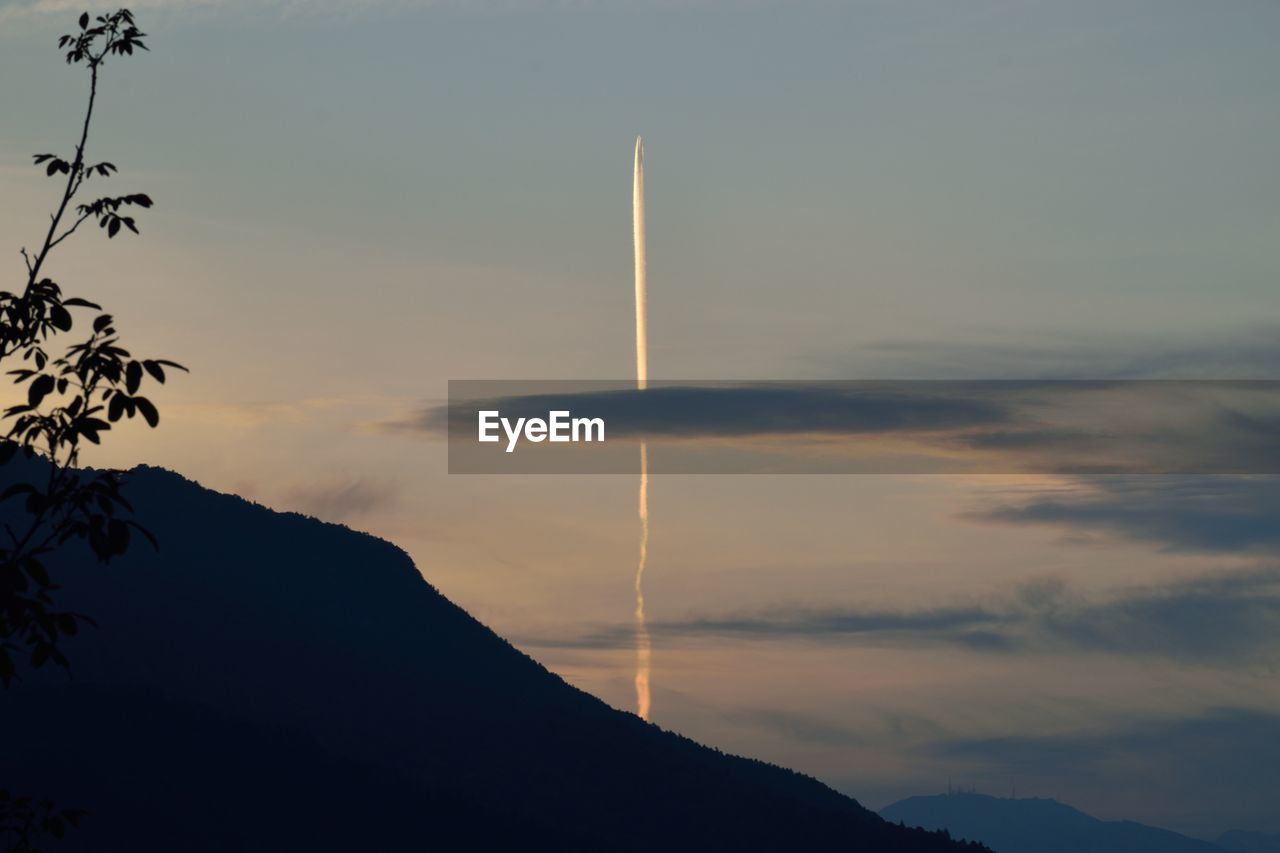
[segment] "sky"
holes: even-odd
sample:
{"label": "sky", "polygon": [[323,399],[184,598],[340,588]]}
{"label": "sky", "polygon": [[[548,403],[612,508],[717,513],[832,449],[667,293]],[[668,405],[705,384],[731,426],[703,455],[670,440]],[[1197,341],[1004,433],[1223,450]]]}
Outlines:
{"label": "sky", "polygon": [[[634,477],[449,475],[440,437],[402,426],[445,398],[447,379],[623,379],[633,371],[630,193],[632,140],[645,137],[648,221],[650,375],[658,379],[1273,378],[1280,363],[1279,58],[1280,6],[1266,0],[728,2],[301,0],[150,0],[134,4],[152,52],[107,66],[90,154],[118,164],[114,186],[154,197],[139,238],[78,234],[50,270],[66,290],[107,304],[136,353],[179,360],[193,370],[159,392],[160,430],[124,429],[90,463],[166,465],[215,488],[364,529],[400,544],[441,591],[570,681],[622,708],[632,708],[629,634],[636,534]],[[1280,831],[1273,805],[1280,788],[1280,558],[1274,477],[675,476],[653,479],[647,601],[653,625],[653,721],[710,744],[795,767],[877,807],[954,782],[996,794],[1056,796],[1100,817],[1136,819],[1207,837],[1234,828]],[[16,279],[19,246],[35,243],[55,191],[28,156],[69,149],[84,95],[82,76],[62,63],[54,45],[82,5],[0,0],[0,228]]]}

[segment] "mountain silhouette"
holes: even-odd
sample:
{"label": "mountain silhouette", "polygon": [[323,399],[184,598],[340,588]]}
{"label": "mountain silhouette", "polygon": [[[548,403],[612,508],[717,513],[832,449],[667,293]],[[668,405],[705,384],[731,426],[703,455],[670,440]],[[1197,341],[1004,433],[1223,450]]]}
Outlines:
{"label": "mountain silhouette", "polygon": [[1052,799],[1030,798],[1021,799],[1001,798],[972,793],[909,797],[882,809],[879,814],[886,819],[909,826],[949,830],[954,837],[980,841],[998,853],[1187,853],[1225,853],[1220,846],[1170,831],[1129,821],[1102,821]]}
{"label": "mountain silhouette", "polygon": [[1234,853],[1280,853],[1280,834],[1266,833],[1254,831],[1232,830],[1222,834],[1216,841],[1218,846]]}
{"label": "mountain silhouette", "polygon": [[[90,614],[99,624],[66,641],[72,676],[50,666],[35,671],[0,696],[0,723],[7,735],[0,756],[0,785],[90,812],[59,851],[331,851],[448,850],[951,851],[979,849],[937,833],[898,827],[811,778],[761,762],[724,754],[608,706],[561,680],[437,593],[400,549],[374,537],[209,490],[168,471],[143,467],[131,471],[125,493],[161,545],[158,553],[139,541],[124,558],[102,567],[72,545],[52,561],[62,607]],[[0,504],[0,522],[19,510]],[[15,477],[0,468],[0,485]]]}

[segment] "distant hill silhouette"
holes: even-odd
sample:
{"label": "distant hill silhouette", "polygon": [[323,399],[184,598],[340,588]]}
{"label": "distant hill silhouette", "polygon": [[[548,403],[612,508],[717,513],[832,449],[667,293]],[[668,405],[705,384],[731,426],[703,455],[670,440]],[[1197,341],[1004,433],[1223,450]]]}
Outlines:
{"label": "distant hill silhouette", "polygon": [[1159,853],[1224,853],[1220,846],[1170,831],[1129,821],[1102,821],[1052,799],[1031,798],[1027,799],[998,798],[981,794],[964,793],[910,797],[879,811],[885,819],[907,825],[932,829],[948,829],[954,837],[980,841],[999,853]]}
{"label": "distant hill silhouette", "polygon": [[[140,467],[125,491],[162,546],[158,555],[141,542],[123,560],[103,568],[77,552],[63,555],[55,568],[66,587],[60,604],[92,615],[100,624],[67,643],[74,678],[43,668],[0,696],[0,721],[7,735],[0,757],[0,784],[91,811],[59,851],[372,851],[413,850],[766,851],[956,851],[969,848],[940,834],[899,828],[811,778],[761,762],[730,756],[645,723],[570,686],[457,608],[425,582],[404,552],[374,537],[207,490],[170,472]],[[0,468],[0,485],[14,476]]]}
{"label": "distant hill silhouette", "polygon": [[1234,830],[1221,834],[1216,842],[1218,846],[1234,853],[1280,853],[1280,834],[1273,834],[1251,831]]}

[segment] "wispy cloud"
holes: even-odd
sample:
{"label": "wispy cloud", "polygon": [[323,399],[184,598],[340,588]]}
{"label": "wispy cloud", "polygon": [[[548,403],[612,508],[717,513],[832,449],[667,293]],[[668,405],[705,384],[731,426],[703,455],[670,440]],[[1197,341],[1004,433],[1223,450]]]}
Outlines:
{"label": "wispy cloud", "polygon": [[879,733],[866,731],[855,727],[828,720],[812,714],[774,709],[736,709],[727,711],[722,715],[729,723],[764,729],[775,735],[803,743],[811,743],[826,746],[857,746],[873,741]]}
{"label": "wispy cloud", "polygon": [[[853,645],[922,647],[951,645],[979,653],[1018,654],[1104,654],[1165,657],[1184,661],[1246,666],[1275,660],[1280,650],[1280,566],[1207,576],[1162,586],[1136,587],[1101,596],[1083,596],[1055,578],[1023,585],[1010,599],[979,605],[965,604],[896,611],[835,607],[776,607],[733,615],[700,615],[650,624],[651,633],[669,645],[693,641],[798,641]],[[525,644],[544,647],[625,648],[634,640],[628,625],[615,625],[569,637],[527,638]]]}
{"label": "wispy cloud", "polygon": [[210,403],[170,403],[166,409],[173,417],[214,424],[225,428],[250,429],[264,426],[303,423],[315,417],[321,413],[353,405],[360,402],[342,398],[317,397],[292,400]]}
{"label": "wispy cloud", "polygon": [[968,513],[971,520],[1004,524],[1048,526],[1074,534],[1099,534],[1153,543],[1169,551],[1280,554],[1280,476],[1191,477],[1101,477],[1082,480],[1077,488],[1001,502],[993,507]]}
{"label": "wispy cloud", "polygon": [[1097,816],[1137,820],[1211,838],[1228,829],[1242,827],[1280,831],[1280,818],[1274,810],[1274,793],[1280,785],[1280,714],[1255,707],[1225,705],[1159,715],[1111,708],[1064,731],[1040,732],[1043,721],[1012,714],[1003,721],[1013,732],[994,737],[965,734],[956,717],[934,709],[931,715],[898,712],[860,713],[854,721],[819,712],[771,708],[725,709],[719,716],[727,725],[752,727],[777,738],[837,751],[886,745],[929,775],[878,785],[861,772],[851,772],[847,782],[831,781],[858,798],[870,797],[883,803],[940,789],[949,775],[962,785],[1005,797],[1013,786],[1020,797],[1054,797]]}
{"label": "wispy cloud", "polygon": [[[1053,794],[1090,810],[1101,808],[1104,815],[1160,821],[1163,814],[1178,829],[1212,837],[1231,828],[1280,830],[1280,818],[1274,807],[1275,792],[1280,789],[1280,714],[1227,706],[1190,716],[1121,720],[1092,730],[1066,734],[940,739],[923,749],[932,760],[963,771],[968,779],[999,780],[1003,789],[1012,780],[1022,793]],[[1169,803],[1191,803],[1176,818],[1169,816]],[[1103,790],[1110,802],[1097,801]]]}
{"label": "wispy cloud", "polygon": [[296,486],[287,491],[282,502],[282,508],[307,514],[326,521],[341,522],[382,510],[394,504],[399,494],[399,489],[395,483],[368,477],[355,478]]}

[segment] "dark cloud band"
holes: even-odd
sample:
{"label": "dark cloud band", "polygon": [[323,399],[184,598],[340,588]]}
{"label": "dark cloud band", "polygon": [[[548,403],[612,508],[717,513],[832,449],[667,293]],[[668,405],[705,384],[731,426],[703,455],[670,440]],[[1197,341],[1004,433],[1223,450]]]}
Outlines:
{"label": "dark cloud band", "polygon": [[[1225,474],[1280,473],[1280,381],[1036,381],[736,382],[653,382],[648,390],[636,391],[630,382],[545,382],[453,381],[448,405],[431,408],[400,424],[400,428],[448,437],[452,473],[635,473],[638,469],[637,443],[648,442],[650,473],[876,473]],[[594,444],[537,443],[528,435],[525,441],[480,443],[476,431],[482,412],[494,412],[515,425],[559,411],[602,421],[605,441]]]}

